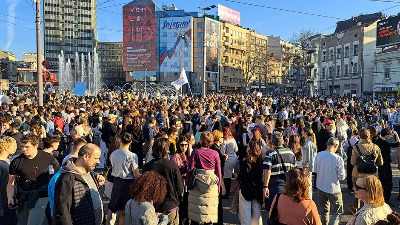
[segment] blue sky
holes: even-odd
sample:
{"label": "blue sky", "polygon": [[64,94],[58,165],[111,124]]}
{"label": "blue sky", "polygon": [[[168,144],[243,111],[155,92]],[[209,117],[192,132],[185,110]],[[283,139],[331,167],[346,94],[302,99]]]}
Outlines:
{"label": "blue sky", "polygon": [[[199,11],[198,7],[201,7],[220,4],[231,8],[241,12],[241,25],[255,30],[262,34],[279,36],[283,39],[289,40],[294,34],[305,28],[310,28],[316,31],[328,34],[334,31],[336,22],[341,19],[347,19],[357,15],[377,12],[382,11],[387,15],[395,15],[400,12],[400,0],[281,0],[207,0],[205,5],[205,0],[157,0],[156,2],[160,7],[164,4],[170,6],[174,3],[180,9],[184,9],[187,11]],[[0,0],[0,49],[11,51],[20,59],[25,52],[36,52],[35,39],[35,14],[34,5],[32,0]],[[97,0],[98,10],[97,14],[98,20],[98,33],[99,41],[122,41],[122,6],[130,1],[128,0]],[[216,14],[216,9],[209,12]]]}

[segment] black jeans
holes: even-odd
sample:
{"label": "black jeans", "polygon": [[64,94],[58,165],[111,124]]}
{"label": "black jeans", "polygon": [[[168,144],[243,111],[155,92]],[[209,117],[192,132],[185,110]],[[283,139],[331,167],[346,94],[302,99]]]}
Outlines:
{"label": "black jeans", "polygon": [[392,180],[392,174],[391,165],[389,164],[385,164],[381,166],[378,166],[378,171],[379,179],[381,182],[383,187],[383,191],[384,197],[386,203],[389,203],[392,190],[393,183]]}

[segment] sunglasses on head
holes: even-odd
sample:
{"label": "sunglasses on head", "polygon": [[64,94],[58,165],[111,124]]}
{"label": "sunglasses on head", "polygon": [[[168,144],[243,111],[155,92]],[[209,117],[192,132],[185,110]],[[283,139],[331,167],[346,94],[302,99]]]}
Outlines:
{"label": "sunglasses on head", "polygon": [[355,184],[354,187],[355,190],[357,191],[361,189],[362,190],[367,190],[363,187],[358,186],[360,185]]}
{"label": "sunglasses on head", "polygon": [[180,144],[180,146],[187,146],[189,144]]}

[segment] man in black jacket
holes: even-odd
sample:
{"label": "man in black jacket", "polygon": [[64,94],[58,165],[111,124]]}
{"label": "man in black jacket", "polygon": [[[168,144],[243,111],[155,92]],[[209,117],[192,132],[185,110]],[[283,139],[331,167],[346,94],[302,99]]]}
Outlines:
{"label": "man in black jacket", "polygon": [[178,207],[180,199],[183,189],[183,185],[180,172],[178,167],[175,163],[171,161],[166,158],[168,154],[170,143],[167,138],[159,138],[155,140],[153,148],[153,155],[154,159],[143,166],[143,173],[147,171],[153,171],[157,172],[164,177],[167,181],[167,193],[163,202],[155,205],[156,212],[161,213],[170,212],[168,217],[170,225],[179,225],[179,214]]}
{"label": "man in black jacket", "polygon": [[99,147],[90,143],[85,145],[79,150],[78,157],[74,163],[68,161],[62,168],[61,174],[55,186],[54,210],[53,225],[100,225],[103,220],[103,204],[98,189],[104,182],[104,179],[96,177],[93,171],[92,171],[99,162],[101,151]]}
{"label": "man in black jacket", "polygon": [[334,137],[332,133],[333,123],[334,122],[328,119],[325,119],[323,122],[323,126],[326,128],[321,129],[317,135],[317,150],[318,152],[325,151],[326,149],[326,144],[329,139],[329,138]]}
{"label": "man in black jacket", "polygon": [[109,145],[117,133],[117,128],[116,124],[117,120],[117,115],[113,114],[109,114],[108,117],[108,121],[105,122],[102,127],[101,132],[102,133],[101,138],[106,144],[107,148],[109,148]]}

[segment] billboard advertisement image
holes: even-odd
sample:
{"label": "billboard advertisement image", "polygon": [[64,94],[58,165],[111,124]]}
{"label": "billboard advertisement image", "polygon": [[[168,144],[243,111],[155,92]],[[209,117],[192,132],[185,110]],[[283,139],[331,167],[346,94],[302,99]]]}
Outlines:
{"label": "billboard advertisement image", "polygon": [[156,27],[155,4],[151,5],[127,5],[123,7],[123,57],[124,55],[123,67],[124,71],[143,71],[146,69],[152,71],[156,71]]}
{"label": "billboard advertisement image", "polygon": [[377,28],[377,32],[376,47],[384,47],[393,45],[398,44],[400,43],[400,16],[396,16],[384,20],[378,21]]}
{"label": "billboard advertisement image", "polygon": [[219,71],[218,67],[219,63],[218,64],[219,58],[219,48],[220,44],[219,42],[220,26],[219,22],[208,18],[205,18],[205,42],[206,50],[205,48],[206,56],[206,71],[209,72],[217,72]]}
{"label": "billboard advertisement image", "polygon": [[[160,42],[159,63],[161,72],[179,72],[181,65],[187,71],[192,71],[192,17],[188,16],[186,17],[174,17],[160,18]],[[180,57],[180,52],[182,54]]]}
{"label": "billboard advertisement image", "polygon": [[220,20],[222,20],[238,25],[240,25],[240,12],[234,10],[219,4],[218,5],[218,15]]}

